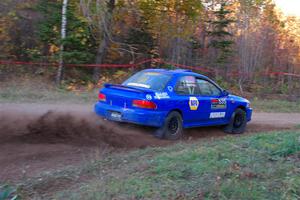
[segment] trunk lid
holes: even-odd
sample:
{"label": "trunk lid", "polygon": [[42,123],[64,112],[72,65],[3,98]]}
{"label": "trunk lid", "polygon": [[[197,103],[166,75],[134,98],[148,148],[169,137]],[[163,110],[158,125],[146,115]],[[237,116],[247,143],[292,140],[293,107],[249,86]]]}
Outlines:
{"label": "trunk lid", "polygon": [[111,84],[105,84],[103,89],[100,92],[106,95],[106,103],[112,105],[112,106],[116,106],[124,108],[132,108],[132,101],[138,99],[146,99],[147,94],[154,94],[154,91],[149,89],[143,88],[137,88],[128,86]]}

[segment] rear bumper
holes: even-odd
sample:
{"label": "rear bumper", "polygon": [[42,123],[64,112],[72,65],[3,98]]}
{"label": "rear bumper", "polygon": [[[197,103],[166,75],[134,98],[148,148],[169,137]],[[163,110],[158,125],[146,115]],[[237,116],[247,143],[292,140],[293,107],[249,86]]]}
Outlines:
{"label": "rear bumper", "polygon": [[251,122],[252,116],[253,109],[251,108],[247,108],[246,111],[246,115],[248,123],[250,120]]}
{"label": "rear bumper", "polygon": [[[97,115],[101,116],[109,120],[123,122],[127,122],[142,125],[157,127],[161,127],[163,124],[165,117],[167,113],[159,111],[155,111],[143,109],[132,109],[124,108],[117,106],[106,104],[101,102],[97,102],[94,107],[94,111],[95,111]],[[117,112],[121,114],[121,118],[119,119],[113,118],[111,115],[112,112]]]}

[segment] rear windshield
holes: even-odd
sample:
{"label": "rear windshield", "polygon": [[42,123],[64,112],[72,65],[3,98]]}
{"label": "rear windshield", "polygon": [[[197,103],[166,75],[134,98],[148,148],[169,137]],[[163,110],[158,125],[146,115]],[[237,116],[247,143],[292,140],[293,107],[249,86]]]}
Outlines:
{"label": "rear windshield", "polygon": [[166,86],[171,77],[171,75],[164,74],[157,72],[139,72],[131,77],[123,83],[123,85],[132,87],[143,88],[151,89],[157,91],[162,91]]}

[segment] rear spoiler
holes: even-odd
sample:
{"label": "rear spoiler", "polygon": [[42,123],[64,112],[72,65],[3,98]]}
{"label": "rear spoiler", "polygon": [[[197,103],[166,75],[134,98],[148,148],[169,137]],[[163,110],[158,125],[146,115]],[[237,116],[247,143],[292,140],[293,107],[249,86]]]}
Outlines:
{"label": "rear spoiler", "polygon": [[104,85],[105,88],[109,88],[120,89],[127,90],[139,93],[149,92],[153,92],[154,91],[146,88],[139,88],[128,86],[117,84],[111,84],[107,83],[105,84]]}

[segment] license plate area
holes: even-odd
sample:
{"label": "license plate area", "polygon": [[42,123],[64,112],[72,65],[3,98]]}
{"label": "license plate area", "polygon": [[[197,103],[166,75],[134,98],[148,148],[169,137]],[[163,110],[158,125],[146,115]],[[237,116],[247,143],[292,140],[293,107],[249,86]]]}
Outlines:
{"label": "license plate area", "polygon": [[120,121],[122,117],[122,114],[119,112],[114,111],[110,111],[110,117],[111,119]]}

